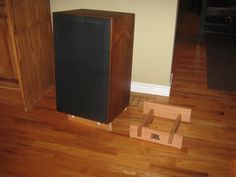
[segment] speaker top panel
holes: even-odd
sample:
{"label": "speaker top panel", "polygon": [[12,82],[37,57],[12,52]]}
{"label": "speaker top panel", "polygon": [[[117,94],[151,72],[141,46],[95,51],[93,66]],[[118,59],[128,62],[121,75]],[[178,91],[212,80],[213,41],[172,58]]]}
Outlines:
{"label": "speaker top panel", "polygon": [[110,11],[97,10],[87,9],[76,9],[74,10],[62,11],[58,12],[54,12],[54,14],[59,14],[57,13],[64,14],[79,16],[85,16],[101,18],[110,18],[108,19],[114,18],[130,15],[135,15],[131,13],[120,12]]}

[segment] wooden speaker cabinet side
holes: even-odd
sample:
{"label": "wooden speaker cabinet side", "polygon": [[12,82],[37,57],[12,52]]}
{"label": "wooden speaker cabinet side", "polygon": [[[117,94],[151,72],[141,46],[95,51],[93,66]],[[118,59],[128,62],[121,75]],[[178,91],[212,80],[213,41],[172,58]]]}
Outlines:
{"label": "wooden speaker cabinet side", "polygon": [[109,123],[114,119],[127,107],[129,103],[130,93],[131,75],[132,63],[133,43],[134,31],[134,14],[128,14],[127,14],[113,18],[112,21],[111,47],[110,54],[110,68],[109,99]]}

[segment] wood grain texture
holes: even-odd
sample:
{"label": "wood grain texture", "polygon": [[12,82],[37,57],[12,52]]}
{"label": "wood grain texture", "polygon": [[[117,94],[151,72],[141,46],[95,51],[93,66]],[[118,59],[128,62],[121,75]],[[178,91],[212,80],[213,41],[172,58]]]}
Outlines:
{"label": "wood grain texture", "polygon": [[0,5],[4,5],[3,6],[5,5],[5,0],[0,0]]}
{"label": "wood grain texture", "polygon": [[0,88],[13,89],[19,89],[19,85],[18,80],[14,79],[0,79]]}
{"label": "wood grain texture", "polygon": [[[185,121],[188,120],[189,123],[191,110],[189,109],[185,109],[178,107],[161,104],[159,104],[152,102],[144,101],[143,110],[143,118],[142,122],[138,125],[131,124],[129,133],[130,137],[131,137],[151,142],[156,143],[167,145],[172,147],[181,148],[182,148],[182,146],[183,136],[176,134],[177,131],[181,121],[182,114],[184,115],[185,113]],[[171,119],[175,120],[174,124],[166,131],[160,130],[160,129],[156,127],[155,129],[148,127],[148,124],[152,123],[154,118],[154,114],[156,118],[161,117],[165,119]],[[186,117],[186,112],[188,113],[188,117]],[[177,116],[172,116],[175,115]]]}
{"label": "wood grain texture", "polygon": [[0,59],[0,78],[9,79],[17,79],[16,74],[14,71],[14,65],[11,53],[11,47],[10,43],[8,27],[7,18],[1,17],[0,15]]}
{"label": "wood grain texture", "polygon": [[110,64],[110,74],[109,97],[109,113],[110,121],[114,120],[129,104],[130,91],[131,81],[132,60],[133,52],[133,48],[134,26],[134,21],[135,19],[134,14],[124,14],[112,19],[112,29],[110,59],[111,57]]}
{"label": "wood grain texture", "polygon": [[173,127],[171,128],[169,134],[168,143],[171,144],[173,140],[174,135],[177,131],[181,121],[181,115],[179,115],[174,123]]}
{"label": "wood grain texture", "polygon": [[143,111],[144,114],[146,114],[152,109],[154,110],[154,114],[155,116],[169,119],[176,120],[179,115],[181,115],[181,121],[186,122],[190,122],[191,116],[191,109],[189,108],[177,107],[177,106],[161,104],[149,102],[144,102]]}
{"label": "wood grain texture", "polygon": [[[132,93],[128,109],[119,116],[113,123],[113,133],[103,131],[79,125],[67,119],[67,115],[55,111],[55,91],[51,90],[30,112],[25,112],[19,107],[0,103],[0,177],[6,177],[40,177],[44,176],[57,177],[75,177],[79,176],[88,177],[102,176],[107,177],[179,177],[236,177],[236,122],[235,118],[236,112],[236,93],[225,92],[207,89],[206,80],[206,55],[205,46],[196,44],[197,30],[194,31],[199,21],[198,16],[188,15],[185,19],[185,23],[179,27],[173,65],[174,77],[170,97],[166,97]],[[143,120],[142,110],[144,101],[151,101],[160,103],[192,108],[191,123],[181,123],[177,133],[184,135],[182,150],[162,145],[129,138],[129,126],[132,122],[138,124]],[[173,125],[173,120],[159,119],[152,123],[153,128],[165,129]]]}
{"label": "wood grain texture", "polygon": [[139,137],[137,134],[138,130],[139,127],[136,125],[130,125],[130,137],[135,138],[146,141],[154,143],[158,143],[164,145],[174,147],[181,149],[182,148],[183,136],[176,134],[171,135],[171,141],[169,141],[170,134],[171,133],[158,130],[155,130],[147,127],[143,127],[142,129],[142,133]]}
{"label": "wood grain texture", "polygon": [[0,18],[6,18],[6,13],[5,6],[5,2],[4,1],[0,1]]}
{"label": "wood grain texture", "polygon": [[15,58],[16,68],[24,103],[25,105],[25,109],[28,110],[45,94],[52,85],[54,81],[54,60],[52,40],[51,20],[49,2],[48,0],[38,0],[34,1],[28,0],[24,0],[20,1],[16,0],[7,0],[6,3],[8,10],[8,14],[9,24],[11,28],[12,39],[12,43],[14,44],[12,51],[15,52]]}
{"label": "wood grain texture", "polygon": [[154,116],[154,110],[152,110],[154,109],[150,110],[148,114],[144,116],[144,120],[143,121],[138,127],[137,133],[136,133],[139,138],[142,134],[142,128],[146,126],[147,126],[153,122]]}
{"label": "wood grain texture", "polygon": [[[0,103],[3,103],[8,105],[11,106],[20,107],[23,111],[24,104],[23,106],[23,101],[21,95],[21,93],[19,87],[18,88],[13,86],[13,85],[9,86],[7,87],[9,88],[4,87],[0,87]],[[11,84],[14,82],[10,82]]]}

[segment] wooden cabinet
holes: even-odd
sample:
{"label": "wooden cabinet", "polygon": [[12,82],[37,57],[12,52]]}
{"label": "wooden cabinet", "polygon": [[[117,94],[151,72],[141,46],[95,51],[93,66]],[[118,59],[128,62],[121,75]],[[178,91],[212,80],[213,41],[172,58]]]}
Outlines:
{"label": "wooden cabinet", "polygon": [[51,15],[50,11],[49,0],[0,0],[0,102],[6,101],[5,93],[9,93],[9,96],[18,94],[24,106],[25,110],[29,110],[48,90],[54,82],[54,61],[51,22]]}
{"label": "wooden cabinet", "polygon": [[0,2],[0,78],[10,79],[14,79],[16,78],[16,74],[14,68],[13,59],[11,53],[11,46],[9,32],[8,27],[8,23],[7,19],[5,2],[2,0]]}
{"label": "wooden cabinet", "polygon": [[59,111],[104,123],[108,123],[114,120],[129,104],[131,73],[134,26],[134,14],[117,12],[116,12],[80,9],[71,11],[55,12],[53,16],[54,22],[54,34],[56,54],[56,75],[57,109]]}
{"label": "wooden cabinet", "polygon": [[11,47],[9,38],[9,34],[7,22],[7,18],[1,17],[0,18],[0,59],[1,57],[0,64],[0,78],[11,79],[15,79],[16,77],[16,73],[15,73],[13,68],[14,68],[13,60],[11,54]]}

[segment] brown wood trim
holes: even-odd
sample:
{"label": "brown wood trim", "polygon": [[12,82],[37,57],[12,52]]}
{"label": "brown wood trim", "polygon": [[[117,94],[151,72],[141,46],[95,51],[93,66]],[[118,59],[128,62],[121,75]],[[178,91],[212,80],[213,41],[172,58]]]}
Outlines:
{"label": "brown wood trim", "polygon": [[15,44],[14,35],[13,27],[14,25],[12,21],[12,11],[11,7],[9,3],[11,2],[7,1],[6,2],[6,10],[8,17],[9,34],[11,44],[12,48],[12,52],[14,67],[15,65],[14,69],[18,77],[18,80],[21,94],[23,99],[22,98],[23,103],[25,106],[26,107],[25,97],[22,84],[22,80],[21,75],[20,68],[18,67],[20,63],[19,64],[17,52]]}
{"label": "brown wood trim", "polygon": [[2,88],[15,89],[19,89],[19,85],[18,80],[12,79],[0,79],[0,87]]}

